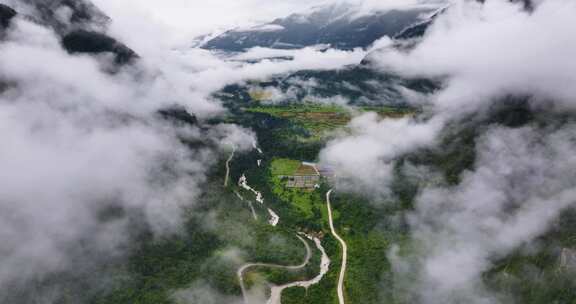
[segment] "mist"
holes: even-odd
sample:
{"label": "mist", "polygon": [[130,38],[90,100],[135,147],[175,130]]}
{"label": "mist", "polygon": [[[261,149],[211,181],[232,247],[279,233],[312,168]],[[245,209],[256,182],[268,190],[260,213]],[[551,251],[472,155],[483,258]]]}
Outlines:
{"label": "mist", "polygon": [[[435,168],[421,167],[421,182],[412,209],[405,216],[412,249],[411,254],[399,246],[390,250],[389,256],[394,268],[397,288],[404,291],[409,303],[514,303],[514,297],[491,290],[485,283],[484,276],[498,261],[534,242],[548,232],[563,212],[576,206],[573,190],[574,160],[572,156],[575,127],[570,121],[559,118],[559,113],[573,113],[575,70],[571,57],[576,51],[576,24],[572,16],[576,13],[574,1],[538,1],[532,11],[525,10],[523,5],[494,0],[483,4],[472,1],[457,1],[437,18],[424,37],[414,48],[406,51],[388,45],[372,55],[377,69],[409,77],[423,77],[442,81],[441,88],[425,97],[424,114],[415,119],[377,120],[374,115],[357,118],[350,125],[352,131],[330,142],[320,156],[324,163],[334,165],[342,184],[337,187],[363,194],[380,193],[392,199],[393,170],[403,156],[442,148],[439,143],[448,134],[475,123],[480,136],[475,141],[473,166],[461,173],[456,185],[442,180],[427,180],[431,175],[436,177]],[[519,100],[538,119],[523,126],[507,126],[498,122],[486,123],[496,110],[514,106]]]}
{"label": "mist", "polygon": [[[575,124],[569,119],[553,120],[562,113],[574,113],[576,33],[576,3],[568,0],[537,0],[531,10],[504,0],[455,1],[433,24],[412,50],[401,49],[386,36],[367,49],[342,50],[311,47],[295,50],[256,48],[229,57],[191,46],[198,35],[215,35],[228,28],[245,27],[324,4],[353,3],[361,13],[406,7],[438,7],[438,1],[285,1],[280,4],[257,0],[219,1],[202,4],[176,0],[165,2],[95,0],[111,21],[86,26],[121,41],[138,55],[137,61],[119,67],[111,54],[71,54],[62,47],[62,29],[45,23],[32,6],[12,1],[2,1],[21,10],[8,29],[2,29],[0,48],[0,136],[4,140],[0,160],[0,292],[66,272],[90,273],[95,267],[128,257],[134,235],[144,231],[156,239],[184,233],[185,223],[206,188],[210,173],[232,147],[239,152],[251,150],[256,139],[253,132],[232,124],[209,125],[211,119],[225,117],[226,111],[213,94],[226,85],[258,80],[302,70],[336,70],[359,64],[369,55],[374,69],[406,78],[426,78],[442,83],[436,91],[418,97],[416,114],[396,119],[383,119],[373,112],[356,116],[345,130],[335,134],[320,154],[320,162],[336,170],[336,191],[359,193],[379,202],[397,199],[392,187],[400,168],[420,180],[412,209],[402,215],[412,252],[406,254],[402,244],[394,244],[388,253],[397,287],[405,292],[410,303],[513,303],[512,296],[491,290],[482,277],[501,259],[532,244],[548,232],[563,212],[575,207]],[[441,149],[445,135],[468,124],[477,124],[473,164],[452,181],[444,179],[434,166],[398,162],[412,155]],[[177,303],[238,303],[238,298],[223,295],[201,280],[184,289],[173,291]],[[511,102],[520,100],[537,118],[518,127],[486,120],[498,108],[506,108]],[[175,107],[184,111],[188,124],[162,116],[161,111]],[[46,303],[56,303],[60,290],[35,295]],[[218,220],[203,214],[206,224],[217,232]],[[65,11],[54,17],[65,26],[72,26]],[[348,99],[336,97],[318,102],[346,104]],[[108,277],[103,274],[95,285],[106,285]],[[271,92],[276,99],[288,98],[281,92]],[[236,265],[246,258],[235,252]],[[285,55],[293,60],[270,59]],[[243,235],[245,227],[234,232]]]}
{"label": "mist", "polygon": [[[205,98],[193,97],[181,70],[175,65],[164,70],[153,67],[154,60],[141,62],[109,72],[112,59],[109,55],[72,55],[63,49],[56,31],[25,18],[15,17],[6,31],[0,46],[0,77],[2,84],[0,99],[0,132],[4,142],[0,157],[0,181],[3,186],[0,192],[0,244],[0,290],[22,286],[58,273],[73,271],[79,274],[127,255],[135,234],[146,231],[159,238],[181,233],[186,211],[193,207],[209,170],[219,158],[221,151],[236,145],[241,151],[250,147],[255,138],[251,132],[232,125],[215,126],[207,132],[201,125],[203,119],[222,112],[220,105]],[[175,123],[159,115],[159,111],[178,104],[201,120],[197,125]],[[51,290],[48,294],[28,296],[43,298],[45,303],[58,300],[59,291]],[[102,273],[93,280],[105,285],[107,277]],[[188,142],[203,143],[193,147]]]}

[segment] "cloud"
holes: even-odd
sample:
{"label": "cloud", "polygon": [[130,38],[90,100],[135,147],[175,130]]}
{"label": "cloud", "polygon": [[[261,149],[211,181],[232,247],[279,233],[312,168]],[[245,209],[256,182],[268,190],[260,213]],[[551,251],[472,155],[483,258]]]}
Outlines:
{"label": "cloud", "polygon": [[[109,59],[104,56],[71,56],[61,49],[58,38],[51,31],[19,18],[0,47],[0,78],[5,85],[0,96],[0,135],[6,146],[0,153],[0,228],[1,256],[0,286],[71,268],[70,260],[80,253],[68,249],[81,241],[89,243],[87,251],[104,256],[122,253],[125,232],[135,217],[143,221],[157,234],[177,232],[182,219],[181,209],[193,203],[219,150],[232,145],[249,150],[254,134],[232,125],[220,125],[206,132],[198,128],[173,126],[153,115],[159,108],[180,103],[203,119],[222,113],[223,109],[209,97],[223,85],[305,69],[335,69],[360,62],[367,52],[360,50],[349,51],[306,49],[285,51],[280,54],[295,58],[291,61],[264,60],[255,64],[230,61],[204,50],[173,47],[187,45],[191,36],[234,25],[244,26],[321,3],[298,0],[275,2],[256,0],[227,1],[219,0],[201,4],[182,0],[125,2],[96,0],[114,19],[109,32],[134,49],[143,57],[137,66],[122,69],[113,75],[102,71]],[[444,88],[431,98],[432,118],[379,119],[374,113],[354,118],[347,133],[329,143],[321,156],[322,162],[334,166],[342,180],[341,189],[387,196],[395,159],[418,148],[434,145],[446,122],[491,105],[498,98],[509,94],[536,95],[535,102],[550,98],[557,107],[573,108],[575,66],[571,56],[576,50],[574,16],[576,5],[568,0],[543,1],[531,15],[504,1],[488,1],[486,5],[458,3],[437,21],[426,38],[411,53],[402,53],[388,48],[376,57],[382,68],[405,75],[447,78]],[[425,248],[414,257],[397,256],[393,262],[400,276],[406,272],[400,267],[415,257],[417,262],[407,268],[416,275],[414,295],[429,303],[447,303],[465,300],[474,303],[496,302],[499,296],[488,292],[480,279],[493,260],[542,234],[563,209],[571,206],[574,160],[569,152],[574,150],[573,125],[565,125],[559,130],[528,128],[514,130],[496,127],[486,134],[477,148],[479,157],[474,170],[466,173],[460,186],[424,188],[410,217],[411,236]],[[205,286],[198,286],[180,294],[182,302],[220,303],[234,300],[222,297]],[[258,59],[280,53],[266,49],[254,49],[234,59]],[[366,8],[393,7],[400,1],[365,1]],[[181,138],[207,142],[205,147],[191,150],[182,144]],[[104,211],[120,207],[123,216],[101,218]],[[388,40],[381,40],[378,47],[391,47]]]}
{"label": "cloud", "polygon": [[[552,105],[555,110],[573,110],[575,92],[573,87],[576,67],[570,57],[576,50],[575,28],[572,16],[576,11],[576,4],[571,1],[542,1],[533,12],[527,12],[518,4],[495,0],[482,5],[473,1],[456,2],[446,13],[440,15],[424,39],[410,52],[395,49],[390,45],[374,56],[377,67],[387,72],[392,72],[409,77],[424,77],[444,80],[443,87],[428,98],[427,116],[433,115],[435,123],[427,136],[434,137],[446,122],[459,119],[465,115],[487,109],[493,105],[495,101],[507,96],[534,96],[531,100],[534,106]],[[383,129],[371,132],[373,124],[357,128],[354,121],[351,129],[364,130],[372,140],[366,140],[356,134],[331,142],[323,153],[325,159],[334,158],[342,167],[342,174],[347,175],[363,158],[365,163],[375,164],[385,159],[392,159],[394,154],[376,152],[387,151],[395,146],[393,136],[375,136],[370,134],[388,134],[387,127],[388,122],[382,121]],[[396,133],[404,147],[400,153],[422,146],[422,132],[416,132],[413,139],[409,131]],[[406,125],[408,129],[426,129],[426,125]],[[386,166],[381,172],[388,172],[390,167]],[[361,157],[353,155],[362,150]],[[379,170],[375,167],[369,172]]]}
{"label": "cloud", "polygon": [[[322,154],[324,161],[334,164],[338,174],[352,180],[345,180],[345,184],[362,193],[386,192],[392,180],[391,171],[397,157],[427,145],[434,146],[440,136],[453,131],[471,114],[486,112],[492,107],[515,99],[504,97],[529,96],[530,109],[548,115],[574,113],[574,88],[576,67],[571,57],[576,51],[576,25],[573,16],[576,12],[576,4],[572,1],[540,1],[532,12],[525,11],[520,4],[512,4],[507,1],[491,0],[482,5],[473,1],[459,1],[438,18],[422,41],[412,51],[397,50],[389,46],[375,56],[379,69],[409,77],[425,77],[443,80],[443,87],[428,98],[425,116],[430,119],[399,122],[361,118],[351,124],[352,133],[330,142]],[[480,136],[474,148],[477,156],[473,168],[462,175],[459,185],[447,186],[434,180],[436,186],[421,187],[414,209],[408,216],[412,246],[410,253],[392,250],[390,256],[397,278],[396,286],[409,294],[409,302],[432,303],[511,303],[511,295],[495,293],[485,285],[483,275],[493,267],[494,263],[546,233],[562,212],[575,206],[574,197],[574,124],[557,120],[554,128],[547,122],[514,129],[498,126],[483,126],[478,129]]]}
{"label": "cloud", "polygon": [[[466,173],[460,185],[451,188],[431,187],[425,189],[417,199],[415,211],[408,216],[413,238],[423,251],[416,253],[419,257],[415,270],[419,273],[416,291],[419,299],[426,303],[500,303],[502,295],[488,294],[482,280],[482,274],[491,268],[493,260],[505,257],[521,246],[529,243],[549,229],[554,220],[567,208],[576,206],[574,180],[576,173],[573,169],[576,164],[574,154],[574,125],[568,125],[559,130],[540,130],[529,127],[519,129],[495,128],[484,135],[477,150],[479,156],[474,170]],[[406,275],[405,271],[399,271],[399,275]]]}
{"label": "cloud", "polygon": [[335,168],[338,175],[339,185],[343,190],[355,190],[362,193],[372,193],[376,195],[388,195],[388,188],[381,185],[389,185],[393,178],[393,170],[396,157],[416,148],[428,146],[433,144],[442,125],[441,121],[434,120],[424,123],[419,122],[409,117],[400,119],[380,119],[376,113],[368,113],[354,119],[349,126],[350,132],[343,137],[331,141],[321,153],[320,157],[322,164]]}
{"label": "cloud", "polygon": [[410,53],[402,53],[389,49],[381,53],[378,61],[383,68],[393,70],[404,75],[416,75],[430,77],[449,77],[446,89],[440,92],[435,101],[438,111],[461,113],[463,111],[475,111],[494,98],[508,94],[532,94],[544,98],[553,98],[557,102],[570,108],[574,107],[573,97],[576,93],[574,86],[570,85],[576,81],[574,72],[576,65],[571,57],[576,48],[575,20],[571,17],[576,10],[576,4],[572,1],[543,1],[533,13],[523,11],[521,5],[511,4],[505,1],[487,1],[485,5],[468,2],[458,2],[436,21],[424,40]]}
{"label": "cloud", "polygon": [[[193,63],[191,67],[195,72],[189,79],[189,84],[195,92],[207,98],[214,92],[229,84],[240,83],[249,80],[265,80],[273,76],[303,70],[326,70],[339,69],[348,65],[357,64],[364,58],[367,52],[360,49],[345,51],[331,49],[324,51],[311,47],[297,50],[280,51],[258,48],[250,51],[245,55],[240,55],[230,58],[221,58],[208,51],[196,49],[180,53],[188,62]],[[264,59],[256,63],[240,62],[238,60],[258,59],[281,54],[285,56],[290,56],[294,60],[286,60]],[[194,63],[200,61],[200,65]]]}
{"label": "cloud", "polygon": [[142,20],[149,19],[156,20],[156,23],[165,25],[174,31],[183,31],[193,35],[204,34],[214,30],[252,24],[256,22],[268,22],[278,17],[282,17],[295,11],[304,10],[308,7],[326,1],[322,0],[305,1],[300,0],[277,1],[273,2],[260,0],[243,0],[235,1],[219,0],[206,2],[179,0],[168,0],[160,4],[156,1],[144,0],[129,0],[121,5],[109,0],[95,0],[94,2],[117,20],[127,20],[130,16],[132,20]]}
{"label": "cloud", "polygon": [[[111,34],[137,51],[141,58],[136,65],[119,69],[113,74],[106,72],[111,60],[107,55],[71,55],[62,49],[59,37],[51,30],[18,17],[12,25],[0,47],[0,78],[3,84],[0,100],[1,133],[7,146],[0,154],[0,163],[4,169],[0,176],[3,187],[0,191],[1,255],[0,289],[57,272],[64,272],[89,263],[81,256],[95,256],[94,263],[125,254],[126,243],[130,237],[128,231],[135,222],[141,222],[159,236],[178,232],[183,219],[183,208],[193,205],[206,179],[206,172],[218,158],[219,149],[228,149],[231,144],[241,150],[251,149],[254,133],[233,125],[218,125],[206,130],[192,126],[184,127],[171,124],[159,118],[157,110],[177,104],[182,105],[202,121],[224,111],[210,96],[214,91],[229,83],[307,68],[329,69],[360,61],[364,54],[361,50],[348,52],[307,49],[293,51],[294,61],[281,63],[266,61],[256,64],[232,63],[203,50],[182,51],[171,49],[168,43],[152,44],[148,35],[155,32],[160,38],[166,29],[150,23],[140,31],[128,32],[134,28],[118,28],[129,19],[121,19],[111,29]],[[205,142],[203,146],[192,149],[181,141]],[[74,244],[87,241],[85,248],[73,250]]]}
{"label": "cloud", "polygon": [[223,303],[230,304],[240,304],[244,302],[240,299],[221,295],[207,284],[198,282],[189,288],[185,290],[181,290],[177,292],[173,295],[173,298],[177,304],[219,304]]}
{"label": "cloud", "polygon": [[382,10],[387,9],[412,7],[440,2],[432,0],[425,1],[413,0],[291,0],[276,1],[256,0],[238,0],[234,1],[220,0],[205,2],[181,0],[165,0],[160,5],[157,1],[147,0],[127,0],[121,3],[109,0],[93,0],[96,4],[109,14],[115,20],[122,20],[123,26],[138,28],[142,25],[147,28],[146,24],[142,24],[142,20],[148,20],[157,25],[162,25],[168,29],[168,34],[177,39],[190,38],[196,35],[206,34],[215,31],[221,31],[236,27],[246,27],[260,23],[265,23],[295,13],[309,12],[311,8],[326,5],[341,3],[350,3],[358,6],[361,12],[366,12],[376,9]]}
{"label": "cloud", "polygon": [[[222,110],[213,101],[211,96],[216,91],[227,85],[255,79],[264,80],[272,76],[306,69],[319,70],[339,69],[346,66],[360,63],[369,52],[360,49],[349,51],[311,47],[295,50],[277,50],[257,47],[235,56],[223,56],[204,50],[190,47],[191,38],[182,36],[174,37],[173,33],[184,33],[191,29],[215,28],[210,22],[203,24],[203,18],[208,18],[213,22],[219,22],[226,27],[228,18],[237,18],[244,20],[271,19],[273,15],[266,13],[268,9],[277,10],[278,17],[299,11],[307,12],[306,7],[310,5],[326,5],[336,3],[340,1],[303,2],[298,0],[284,1],[280,4],[264,3],[259,0],[246,0],[222,3],[192,4],[188,1],[170,0],[165,4],[159,6],[156,2],[142,1],[129,5],[107,0],[95,1],[104,11],[112,16],[112,22],[109,31],[112,35],[132,48],[142,57],[141,63],[150,69],[161,67],[165,78],[170,77],[168,84],[179,84],[165,90],[183,90],[181,100],[194,100],[188,107],[197,114],[213,115]],[[166,24],[178,18],[179,14],[185,14],[184,22],[176,29]],[[396,1],[387,1],[387,6],[409,7],[420,1],[411,1],[403,6]],[[273,60],[277,56],[294,58],[292,60]],[[379,45],[390,43],[383,39]],[[358,5],[364,1],[350,1]],[[241,62],[239,61],[260,61],[256,63]],[[223,14],[229,10],[230,14]]]}
{"label": "cloud", "polygon": [[[218,106],[205,99],[191,99],[184,73],[175,65],[165,70],[149,69],[145,63],[119,70],[115,75],[105,72],[104,67],[110,59],[106,56],[70,55],[60,47],[59,40],[52,31],[22,19],[16,19],[0,47],[0,78],[3,85],[0,97],[0,135],[3,139],[3,147],[0,152],[0,182],[3,186],[0,190],[0,290],[54,273],[86,268],[93,263],[125,254],[126,244],[137,222],[158,236],[179,232],[184,218],[183,208],[191,206],[200,193],[208,168],[216,162],[219,141],[228,142],[246,148],[254,141],[251,133],[230,125],[217,126],[208,133],[195,126],[177,126],[159,117],[158,110],[180,102],[203,117],[211,115]],[[194,148],[184,145],[181,139],[193,139],[204,144]]]}
{"label": "cloud", "polygon": [[250,130],[245,129],[233,124],[221,124],[214,127],[209,133],[210,138],[212,138],[220,145],[222,149],[233,147],[239,151],[247,151],[253,149],[253,144],[256,137],[254,133]]}

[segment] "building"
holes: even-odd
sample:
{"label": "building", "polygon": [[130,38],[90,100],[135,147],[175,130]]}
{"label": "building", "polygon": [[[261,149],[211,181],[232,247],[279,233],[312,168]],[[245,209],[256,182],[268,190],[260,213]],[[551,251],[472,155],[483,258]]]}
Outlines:
{"label": "building", "polygon": [[289,176],[285,176],[282,178],[286,179],[286,188],[294,188],[312,190],[319,187],[321,177],[319,173],[314,164],[306,163],[302,163],[299,168],[295,171],[293,175]]}
{"label": "building", "polygon": [[309,176],[300,176],[294,175],[296,176],[289,176],[285,178],[287,178],[287,182],[286,186],[289,188],[304,188],[313,189],[319,185],[320,181],[320,177],[319,175]]}

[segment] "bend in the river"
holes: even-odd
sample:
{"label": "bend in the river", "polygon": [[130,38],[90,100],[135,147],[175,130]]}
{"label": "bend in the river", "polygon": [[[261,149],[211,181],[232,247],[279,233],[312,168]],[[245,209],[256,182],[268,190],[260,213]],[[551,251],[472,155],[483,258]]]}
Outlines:
{"label": "bend in the river", "polygon": [[257,267],[264,267],[277,268],[289,270],[298,270],[302,269],[307,266],[312,256],[312,252],[310,247],[307,241],[302,238],[301,236],[297,235],[297,236],[305,246],[306,250],[306,256],[302,264],[297,265],[293,266],[288,266],[276,264],[258,263],[248,263],[242,266],[237,272],[237,274],[242,292],[244,299],[244,303],[248,303],[247,295],[245,286],[244,281],[244,272],[250,268]]}

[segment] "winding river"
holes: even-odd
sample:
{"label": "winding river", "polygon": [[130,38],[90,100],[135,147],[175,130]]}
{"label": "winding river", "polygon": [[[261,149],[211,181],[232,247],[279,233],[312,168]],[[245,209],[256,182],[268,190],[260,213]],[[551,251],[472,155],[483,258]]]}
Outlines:
{"label": "winding river", "polygon": [[299,287],[308,288],[314,285],[319,283],[329,270],[330,262],[331,262],[322,245],[320,239],[315,237],[307,236],[309,239],[313,240],[317,248],[322,254],[320,268],[320,273],[314,278],[310,280],[306,281],[300,281],[287,284],[279,286],[273,286],[271,289],[271,294],[270,298],[266,304],[281,304],[281,298],[282,292],[286,289],[294,287]]}
{"label": "winding river", "polygon": [[[295,266],[288,266],[275,264],[257,263],[249,263],[245,264],[238,269],[237,274],[245,304],[251,304],[248,298],[247,292],[244,280],[244,273],[249,269],[255,267],[267,267],[287,270],[292,271],[304,269],[309,264],[312,254],[311,248],[308,243],[301,235],[314,242],[315,246],[321,253],[320,273],[317,276],[309,280],[299,281],[277,286],[271,286],[271,294],[266,304],[281,304],[281,298],[282,292],[286,289],[294,287],[299,287],[308,288],[320,282],[329,270],[331,261],[324,248],[319,238],[301,233],[297,236],[304,245],[306,250],[306,255],[303,263]],[[242,188],[255,194],[257,203],[264,205],[264,200],[261,192],[257,191],[249,185],[244,173],[238,181],[238,185]],[[273,226],[277,226],[281,218],[272,209],[268,208],[268,212],[270,216],[269,224]],[[224,185],[227,186],[229,177],[230,169],[229,163],[234,156],[235,149],[226,164],[226,177]],[[332,233],[337,236],[333,227],[331,211],[329,199],[330,191],[327,195],[327,201]],[[341,293],[341,285],[343,281],[343,274],[345,271],[346,264],[344,261],[339,284],[339,297]],[[254,219],[257,220],[257,215],[251,202],[249,200]],[[263,154],[262,150],[258,149],[256,141],[252,146],[261,154]],[[243,197],[237,192],[235,192],[239,199],[245,201]],[[262,164],[260,159],[257,163],[258,167]],[[342,243],[346,246],[341,239],[337,237]],[[346,257],[342,258],[345,262]],[[343,300],[339,303],[344,304]],[[346,248],[343,253],[346,254]]]}
{"label": "winding river", "polygon": [[237,274],[242,292],[244,298],[244,302],[247,304],[249,303],[245,286],[244,279],[244,272],[249,269],[255,267],[264,267],[284,269],[293,271],[303,269],[309,262],[312,255],[310,247],[308,243],[305,239],[298,235],[298,237],[305,246],[306,250],[306,255],[303,263],[295,266],[288,266],[276,264],[256,263],[248,263],[242,266],[237,272]]}

